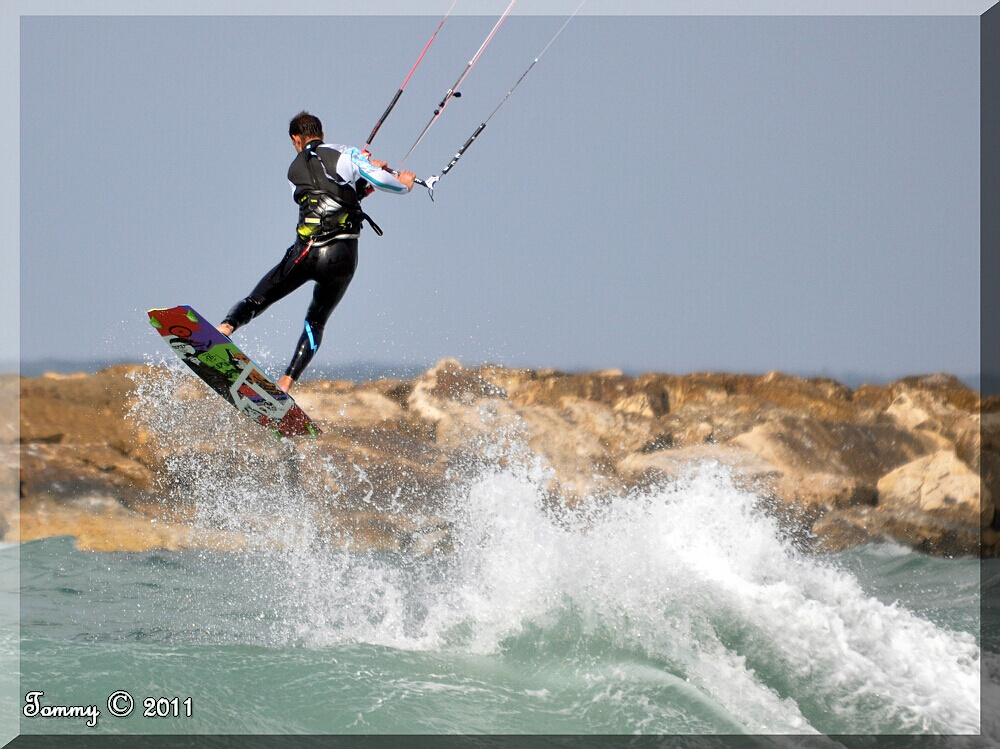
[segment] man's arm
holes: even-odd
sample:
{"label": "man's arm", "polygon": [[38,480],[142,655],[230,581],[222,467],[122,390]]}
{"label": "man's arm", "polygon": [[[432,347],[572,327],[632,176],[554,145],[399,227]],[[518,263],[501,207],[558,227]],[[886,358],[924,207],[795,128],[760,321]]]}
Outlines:
{"label": "man's arm", "polygon": [[398,178],[386,169],[388,162],[372,160],[366,157],[356,148],[349,148],[344,151],[350,158],[352,164],[357,170],[360,176],[366,180],[374,187],[384,191],[398,193],[405,193],[411,191],[416,174],[408,171],[399,172]]}
{"label": "man's arm", "polygon": [[[398,180],[408,187],[408,191],[411,190],[416,179],[416,174],[408,170],[404,170],[397,173],[395,172],[388,172],[397,177]],[[373,165],[380,169],[388,171],[388,163],[384,161],[369,159]]]}

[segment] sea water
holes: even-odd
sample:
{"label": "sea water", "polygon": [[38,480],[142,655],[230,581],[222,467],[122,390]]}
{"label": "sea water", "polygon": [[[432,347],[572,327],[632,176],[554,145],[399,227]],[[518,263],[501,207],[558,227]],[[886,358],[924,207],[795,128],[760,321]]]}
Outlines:
{"label": "sea water", "polygon": [[[237,458],[220,450],[209,461],[168,463],[166,481],[213,488],[197,496],[201,522],[268,540],[235,552],[199,550],[108,553],[79,551],[71,538],[52,538],[0,548],[0,562],[7,567],[20,555],[20,638],[4,637],[5,657],[20,647],[19,708],[32,690],[46,706],[96,706],[102,713],[92,727],[85,718],[19,717],[22,733],[321,734],[969,734],[969,746],[991,746],[998,727],[1000,667],[999,613],[980,602],[1000,592],[1000,572],[973,559],[936,559],[887,543],[822,556],[803,550],[722,465],[694,465],[686,478],[620,496],[602,496],[570,512],[550,499],[544,466],[531,455],[485,464],[456,482],[436,511],[448,521],[450,545],[436,552],[375,552],[330,544],[310,526],[293,481],[244,481],[226,466]],[[123,713],[125,691],[135,706],[127,716],[112,715],[109,697]],[[253,521],[269,513],[273,520],[264,529]]]}
{"label": "sea water", "polygon": [[[1,550],[8,557],[21,552],[20,692],[43,691],[45,705],[97,705],[103,713],[93,729],[81,719],[22,718],[22,732],[225,733],[796,733],[980,733],[981,671],[988,653],[980,653],[980,566],[976,560],[929,558],[892,545],[869,546],[826,557],[799,552],[718,466],[696,472],[690,480],[641,495],[612,499],[584,517],[554,516],[531,473],[507,469],[488,472],[471,484],[453,513],[453,551],[426,555],[340,551],[313,542],[272,551],[99,553],[78,551],[72,538],[51,538]],[[108,715],[106,700],[118,690],[128,691],[138,705],[127,718]],[[168,701],[168,716],[142,715],[145,699]]]}

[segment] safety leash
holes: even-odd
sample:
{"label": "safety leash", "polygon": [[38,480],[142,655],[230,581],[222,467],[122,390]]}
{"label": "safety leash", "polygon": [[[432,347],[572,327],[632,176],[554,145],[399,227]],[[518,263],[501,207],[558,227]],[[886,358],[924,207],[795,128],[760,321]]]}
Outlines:
{"label": "safety leash", "polygon": [[299,263],[308,253],[314,241],[311,237],[305,248],[296,259],[293,264],[293,267]]}

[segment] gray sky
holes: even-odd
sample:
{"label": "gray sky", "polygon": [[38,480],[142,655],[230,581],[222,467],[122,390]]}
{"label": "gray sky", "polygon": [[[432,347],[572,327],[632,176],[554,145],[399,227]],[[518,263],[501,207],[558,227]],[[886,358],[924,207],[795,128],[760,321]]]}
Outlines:
{"label": "gray sky", "polygon": [[[421,188],[404,197],[376,194],[364,204],[386,234],[363,233],[358,274],[330,323],[316,366],[372,361],[423,365],[447,356],[521,366],[680,372],[703,370],[862,373],[888,377],[928,371],[974,374],[979,368],[979,20],[975,17],[744,17],[584,15],[608,10],[588,2],[438,188],[433,204]],[[329,141],[361,145],[450,3],[443,0],[422,16],[23,16],[20,29],[20,358],[141,358],[167,351],[146,322],[146,308],[188,303],[217,322],[291,244],[297,212],[284,174],[294,154],[286,134],[288,118],[303,107],[322,117]],[[565,18],[518,7],[439,120],[405,166],[424,176],[439,172],[556,32]],[[507,3],[500,0],[448,20],[374,144],[374,155],[398,163]],[[310,291],[301,289],[236,335],[249,354],[274,373],[282,370],[297,338]],[[577,3],[549,3],[552,12],[570,14]],[[231,2],[215,12],[250,12]]]}

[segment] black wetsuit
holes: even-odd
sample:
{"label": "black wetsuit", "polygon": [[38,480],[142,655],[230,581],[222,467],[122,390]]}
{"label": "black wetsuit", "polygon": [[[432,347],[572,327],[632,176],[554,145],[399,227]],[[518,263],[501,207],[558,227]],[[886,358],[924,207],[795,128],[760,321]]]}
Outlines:
{"label": "black wetsuit", "polygon": [[[357,241],[363,220],[368,218],[360,208],[360,196],[364,196],[368,184],[352,158],[341,147],[324,145],[317,139],[308,143],[289,168],[288,177],[295,190],[294,196],[300,210],[296,241],[286,252],[284,258],[261,279],[248,296],[234,305],[223,321],[236,329],[246,324],[274,303],[310,281],[316,282],[312,300],[307,311],[303,332],[285,374],[296,381],[312,359],[322,340],[325,324],[347,290],[357,266]],[[387,175],[393,184],[387,183],[393,192],[405,187]]]}

